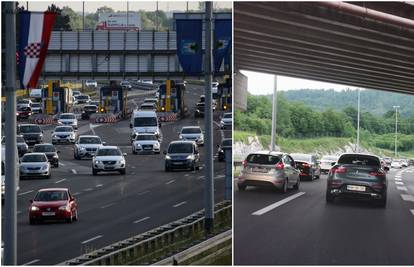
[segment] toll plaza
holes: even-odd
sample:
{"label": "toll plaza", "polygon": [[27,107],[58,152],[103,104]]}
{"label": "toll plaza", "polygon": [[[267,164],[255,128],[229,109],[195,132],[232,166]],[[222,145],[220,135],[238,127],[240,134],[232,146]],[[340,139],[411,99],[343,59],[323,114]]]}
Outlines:
{"label": "toll plaza", "polygon": [[226,111],[231,110],[232,108],[232,84],[231,79],[227,78],[224,83],[220,83],[218,87],[217,97],[216,99],[217,103],[217,107],[219,107],[219,110]]}
{"label": "toll plaza", "polygon": [[171,80],[167,80],[166,83],[159,86],[159,95],[158,112],[171,112],[178,113],[182,115],[185,111],[185,98],[184,96],[186,88],[186,84],[182,82],[173,81]]}
{"label": "toll plaza", "polygon": [[110,113],[114,114],[121,113],[122,117],[126,117],[127,113],[127,92],[128,92],[127,88],[117,85],[112,82],[110,86],[105,86],[100,89],[99,106],[99,112],[104,113]]}

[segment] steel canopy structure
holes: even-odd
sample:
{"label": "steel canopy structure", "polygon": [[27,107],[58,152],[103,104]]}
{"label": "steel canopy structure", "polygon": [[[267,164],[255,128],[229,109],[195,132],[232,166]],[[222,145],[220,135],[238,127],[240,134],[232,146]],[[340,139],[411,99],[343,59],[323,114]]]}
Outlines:
{"label": "steel canopy structure", "polygon": [[[411,94],[414,94],[414,5],[406,2],[368,2],[369,8],[364,7],[364,2],[358,2],[235,2],[234,7],[234,56],[235,70],[248,70],[346,85],[358,87]],[[384,13],[388,4],[390,12]]]}

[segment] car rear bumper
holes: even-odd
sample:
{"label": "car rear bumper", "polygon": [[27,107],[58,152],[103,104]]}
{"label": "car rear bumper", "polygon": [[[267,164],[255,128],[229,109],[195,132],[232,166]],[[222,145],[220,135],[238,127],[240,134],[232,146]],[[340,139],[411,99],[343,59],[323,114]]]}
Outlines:
{"label": "car rear bumper", "polygon": [[56,211],[52,211],[56,214],[54,215],[48,215],[46,216],[42,214],[46,211],[30,211],[29,216],[30,219],[35,220],[61,220],[70,218],[72,215],[70,211],[63,211],[60,210]]}
{"label": "car rear bumper", "polygon": [[274,176],[270,176],[250,175],[241,175],[238,180],[238,184],[240,185],[247,186],[270,186],[275,187],[279,189],[282,189],[284,184],[284,179],[275,178]]}
{"label": "car rear bumper", "polygon": [[328,189],[328,192],[332,195],[336,197],[340,197],[356,199],[377,199],[379,200],[385,198],[386,194],[387,193],[381,192],[372,191],[370,192],[361,192],[351,191],[340,189]]}
{"label": "car rear bumper", "polygon": [[50,172],[49,171],[45,172],[41,171],[43,172],[32,172],[30,173],[26,172],[22,172],[21,170],[20,174],[20,178],[37,177],[46,177],[50,175]]}

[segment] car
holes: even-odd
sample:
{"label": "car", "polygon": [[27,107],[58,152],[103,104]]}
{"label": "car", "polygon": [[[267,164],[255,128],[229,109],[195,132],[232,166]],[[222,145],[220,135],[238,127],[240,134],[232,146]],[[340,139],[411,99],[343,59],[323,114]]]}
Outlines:
{"label": "car", "polygon": [[18,108],[17,107],[16,116],[17,120],[27,119],[32,115],[32,111],[31,107],[27,106],[22,106]]}
{"label": "car", "polygon": [[201,126],[183,126],[181,130],[179,135],[179,139],[182,140],[195,141],[198,146],[203,146],[204,144],[204,135],[200,127]]}
{"label": "car", "polygon": [[118,146],[100,146],[97,150],[95,155],[92,160],[92,175],[96,175],[100,172],[117,171],[121,173],[119,174],[126,175],[126,163],[125,159],[126,153],[122,153]]}
{"label": "car", "polygon": [[232,126],[232,113],[230,112],[228,113],[224,113],[222,118],[221,119],[220,124],[220,128],[223,129],[230,128],[231,130]]}
{"label": "car", "polygon": [[52,139],[52,143],[53,145],[58,144],[66,144],[75,143],[76,138],[76,134],[75,131],[72,126],[56,126],[54,130],[51,135]]}
{"label": "car", "polygon": [[90,96],[88,95],[79,95],[75,96],[75,103],[73,104],[89,104],[90,100]]}
{"label": "car", "polygon": [[205,111],[205,103],[201,102],[200,102],[196,104],[195,115],[194,113],[195,118],[202,117],[204,117]]}
{"label": "car", "polygon": [[122,87],[127,88],[127,90],[131,90],[132,88],[132,86],[130,82],[126,80],[125,80],[121,82],[120,85]]}
{"label": "car", "polygon": [[58,125],[72,126],[74,129],[78,129],[78,121],[75,114],[73,113],[61,113],[58,120]]}
{"label": "car", "polygon": [[33,124],[21,124],[17,126],[17,133],[23,136],[23,137],[25,141],[29,146],[32,145],[36,144],[43,143],[43,132],[39,125]]}
{"label": "car", "polygon": [[394,160],[393,162],[392,160],[391,167],[392,168],[396,168],[401,169],[403,167],[400,161],[398,160]]}
{"label": "car", "polygon": [[92,87],[97,88],[98,86],[97,81],[93,80],[86,80],[85,85],[85,86],[90,87]]}
{"label": "car", "polygon": [[289,188],[299,189],[300,183],[299,171],[296,167],[294,159],[288,154],[283,152],[269,151],[257,151],[249,154],[243,162],[243,168],[240,174],[237,184],[239,191],[244,191],[249,186],[257,186],[272,187],[277,189],[283,193],[287,192]]}
{"label": "car", "polygon": [[82,112],[81,117],[84,120],[88,120],[92,114],[98,113],[98,106],[88,104],[90,105],[85,105]]}
{"label": "car", "polygon": [[22,107],[31,107],[32,101],[29,99],[20,99],[17,101],[16,108],[19,109]]}
{"label": "car", "polygon": [[414,165],[414,159],[410,159],[409,158],[408,163],[410,166]]}
{"label": "car", "polygon": [[226,138],[222,140],[221,145],[218,145],[218,159],[220,162],[225,161],[225,149],[232,149],[232,139],[230,138]]}
{"label": "car", "polygon": [[96,152],[100,147],[105,146],[106,143],[102,141],[100,137],[95,135],[80,135],[76,142],[74,146],[74,159],[79,160],[83,158],[91,158],[95,156]]}
{"label": "car", "polygon": [[319,179],[321,174],[321,170],[320,165],[315,155],[308,154],[292,153],[291,156],[295,161],[296,162],[296,166],[300,171],[299,175],[301,179],[305,179],[306,178],[310,180]]}
{"label": "car", "polygon": [[140,133],[154,133],[157,137],[159,139],[161,138],[161,134],[160,130],[161,124],[159,123],[157,115],[155,111],[141,110],[135,110],[131,116],[130,127],[132,129],[131,136],[131,142],[132,142],[136,135]]}
{"label": "car", "polygon": [[33,99],[41,99],[42,97],[42,89],[40,88],[34,88],[36,89],[31,89],[29,95],[30,98]]}
{"label": "car", "polygon": [[[19,158],[28,152],[28,146],[25,141],[24,137],[21,135],[17,135],[16,138],[16,143],[18,154]],[[4,147],[6,143],[5,137],[3,136],[1,140],[2,147]]]}
{"label": "car", "polygon": [[409,165],[408,166],[408,161],[404,159],[401,159],[400,162],[403,168],[404,167],[408,167]]}
{"label": "car", "polygon": [[144,101],[144,103],[148,103],[153,104],[156,106],[158,102],[158,99],[156,98],[145,98]]}
{"label": "car", "polygon": [[72,96],[77,97],[75,96],[81,95],[81,94],[80,90],[72,90]]}
{"label": "car", "polygon": [[89,104],[90,105],[94,105],[98,107],[99,107],[99,100],[91,100]]}
{"label": "car", "polygon": [[58,153],[60,153],[60,151],[56,150],[54,146],[52,144],[46,143],[42,143],[44,144],[36,144],[33,148],[32,152],[43,153],[47,156],[48,160],[52,166],[57,167],[55,168],[59,167],[59,158]]}
{"label": "car", "polygon": [[31,110],[33,114],[40,113],[42,113],[42,104],[39,102],[33,102],[31,106]]}
{"label": "car", "polygon": [[42,222],[46,220],[63,220],[69,223],[71,223],[78,220],[78,213],[77,209],[78,207],[76,199],[73,197],[68,188],[46,188],[38,190],[33,200],[30,200],[29,215],[29,223],[34,224],[38,222]]}
{"label": "car", "polygon": [[332,166],[332,164],[336,162],[338,158],[337,156],[331,155],[326,155],[321,158],[320,163],[321,172],[324,173],[328,173]]}
{"label": "car", "polygon": [[376,200],[381,207],[385,207],[387,202],[387,185],[386,172],[388,168],[382,169],[379,157],[374,155],[358,153],[346,153],[341,155],[329,172],[327,180],[326,199],[327,203],[333,203],[336,198],[340,197],[360,199]]}
{"label": "car", "polygon": [[141,133],[143,134],[138,134],[133,141],[132,146],[132,150],[133,154],[143,153],[147,153],[149,152],[159,154],[160,152],[160,143],[156,135],[152,133]]}
{"label": "car", "polygon": [[175,169],[190,169],[191,171],[195,171],[200,160],[200,156],[199,151],[197,144],[193,141],[172,141],[169,145],[167,151],[164,151],[165,159],[165,171],[167,172],[171,171]]}
{"label": "car", "polygon": [[156,111],[157,109],[155,104],[153,103],[143,103],[142,105],[141,103],[140,110]]}
{"label": "car", "polygon": [[392,161],[392,158],[388,157],[384,157],[383,159],[386,165],[391,165]]}
{"label": "car", "polygon": [[51,176],[50,168],[50,164],[47,157],[45,153],[26,153],[22,158],[20,164],[20,178],[29,177],[43,177],[50,178]]}

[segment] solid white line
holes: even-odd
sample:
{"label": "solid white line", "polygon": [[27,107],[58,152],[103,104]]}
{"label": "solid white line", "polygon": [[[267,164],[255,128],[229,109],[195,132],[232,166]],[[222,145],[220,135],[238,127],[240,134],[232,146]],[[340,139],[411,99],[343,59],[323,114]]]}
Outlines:
{"label": "solid white line", "polygon": [[137,220],[133,222],[134,224],[142,222],[147,220],[151,218],[149,217],[144,217],[144,218]]}
{"label": "solid white line", "polygon": [[87,240],[81,242],[81,244],[85,244],[94,240],[98,239],[102,237],[102,235],[97,235],[99,236],[96,236]]}
{"label": "solid white line", "polygon": [[94,189],[90,188],[88,188],[84,189],[85,192],[92,191]]}
{"label": "solid white line", "polygon": [[401,194],[402,199],[406,201],[413,201],[414,203],[414,196],[407,194]]}
{"label": "solid white line", "polygon": [[204,175],[200,176],[198,176],[197,179],[204,179]]}
{"label": "solid white line", "polygon": [[19,193],[18,196],[22,196],[23,195],[28,194],[34,191],[35,190],[31,190],[21,193]]}
{"label": "solid white line", "polygon": [[401,182],[396,181],[395,184],[400,185],[405,185],[403,184],[405,183]]}
{"label": "solid white line", "polygon": [[190,175],[188,174],[183,175],[186,177],[187,177]]}
{"label": "solid white line", "polygon": [[167,185],[175,182],[175,179],[171,180],[165,183]]}
{"label": "solid white line", "polygon": [[75,196],[81,194],[80,192],[76,192],[71,195]]}
{"label": "solid white line", "polygon": [[402,181],[402,179],[400,178],[394,178],[394,180],[398,181]]}
{"label": "solid white line", "polygon": [[77,171],[74,169],[71,170],[73,174],[77,174]]}
{"label": "solid white line", "polygon": [[37,259],[33,260],[22,265],[29,265],[37,262],[41,260],[40,259]]}
{"label": "solid white line", "polygon": [[103,185],[104,184],[100,184],[96,185],[96,187],[102,187]]}
{"label": "solid white line", "polygon": [[101,209],[104,209],[109,207],[115,205],[115,203],[109,203],[109,204],[102,206],[101,205]]}
{"label": "solid white line", "polygon": [[148,189],[147,191],[144,191],[137,194],[139,195],[143,195],[150,192]]}
{"label": "solid white line", "polygon": [[414,209],[411,209],[410,211],[414,216]]}
{"label": "solid white line", "polygon": [[66,180],[65,178],[63,179],[62,179],[58,181],[55,182],[55,184],[61,183],[62,182]]}
{"label": "solid white line", "polygon": [[188,202],[185,201],[181,202],[172,206],[175,208],[181,206],[187,203]]}
{"label": "solid white line", "polygon": [[252,215],[255,215],[259,216],[264,214],[272,210],[297,198],[305,194],[305,192],[299,192],[295,194],[284,199],[274,203],[268,206],[257,211],[252,213]]}
{"label": "solid white line", "polygon": [[398,190],[407,191],[407,188],[404,186],[397,186],[397,188]]}
{"label": "solid white line", "polygon": [[67,165],[59,162],[59,165],[63,166]]}

